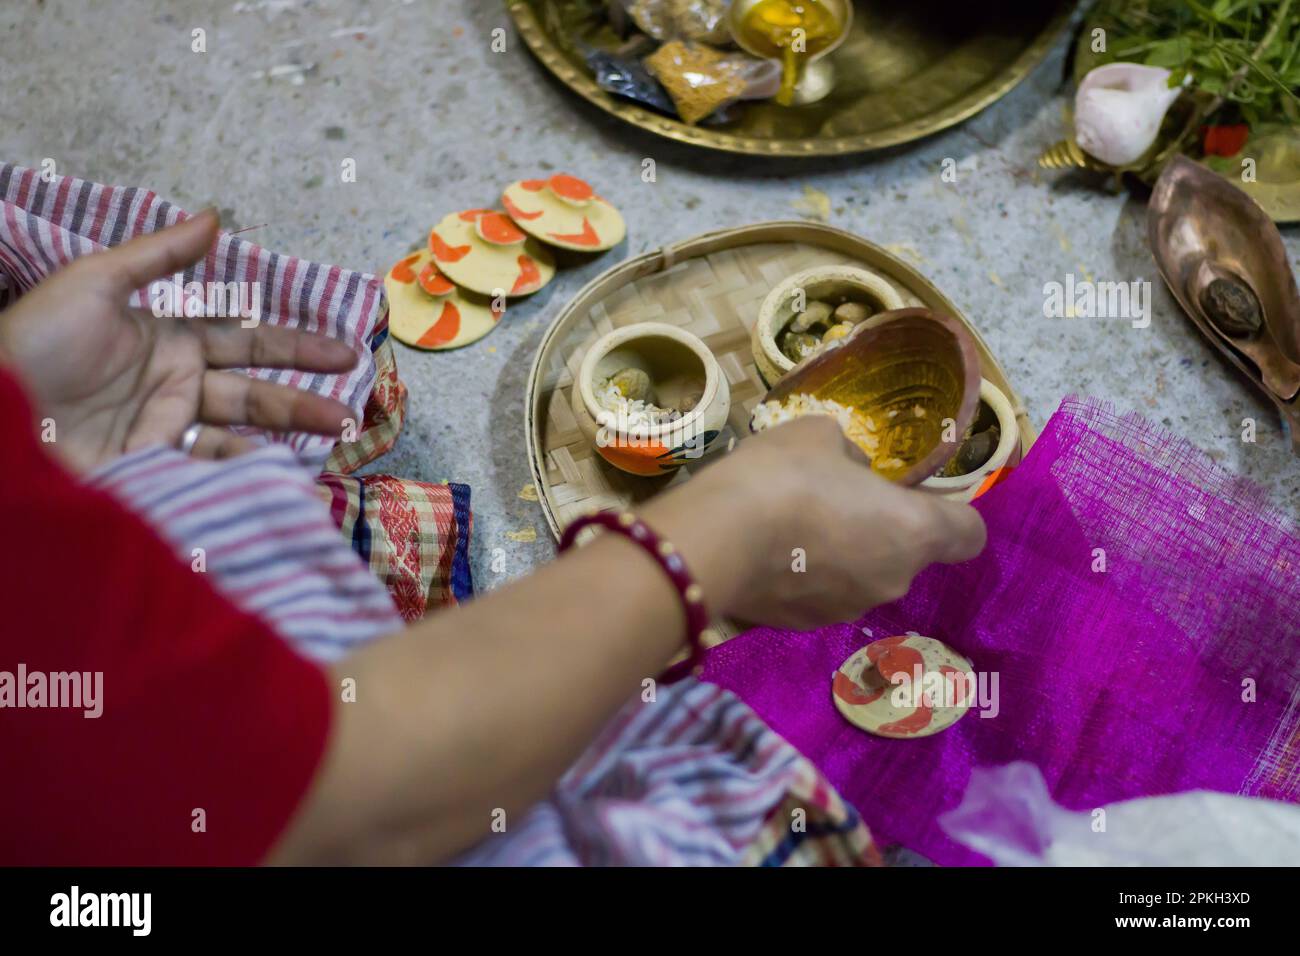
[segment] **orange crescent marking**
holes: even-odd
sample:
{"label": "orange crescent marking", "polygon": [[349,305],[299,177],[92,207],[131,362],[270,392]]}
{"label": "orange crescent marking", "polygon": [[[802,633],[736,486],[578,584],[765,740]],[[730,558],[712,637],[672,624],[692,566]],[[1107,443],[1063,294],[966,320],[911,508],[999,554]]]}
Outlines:
{"label": "orange crescent marking", "polygon": [[508,217],[500,213],[492,212],[479,217],[477,227],[478,233],[485,241],[499,245],[509,245],[516,244],[525,240],[526,236]]}
{"label": "orange crescent marking", "polygon": [[869,692],[863,688],[842,672],[837,671],[833,681],[833,695],[850,705],[861,705],[868,704],[880,698],[884,692],[884,688]]}
{"label": "orange crescent marking", "polygon": [[908,635],[902,635],[888,638],[873,642],[867,646],[866,653],[869,660],[874,663],[889,649],[897,646],[901,644],[907,639]]}
{"label": "orange crescent marking", "polygon": [[419,273],[418,280],[420,287],[429,294],[435,296],[446,295],[455,290],[455,285],[442,274],[433,262],[428,262]]}
{"label": "orange crescent marking", "polygon": [[401,260],[393,266],[390,274],[394,280],[405,284],[409,284],[416,281],[416,276],[411,267],[420,257],[421,253],[415,253]]}
{"label": "orange crescent marking", "polygon": [[429,348],[438,346],[448,343],[456,337],[460,330],[461,319],[459,311],[453,302],[445,302],[439,318],[432,327],[423,334],[417,342],[417,346]]}
{"label": "orange crescent marking", "polygon": [[550,233],[550,237],[557,241],[584,246],[596,246],[600,244],[600,240],[594,228],[585,216],[583,222],[583,232],[579,234],[566,234]]}
{"label": "orange crescent marking", "polygon": [[565,174],[558,174],[551,177],[548,183],[553,192],[559,196],[576,201],[585,201],[590,199],[594,194],[592,187],[585,181],[573,176]]}
{"label": "orange crescent marking", "polygon": [[536,219],[543,215],[544,211],[540,210],[533,212],[526,212],[512,202],[508,195],[503,195],[502,200],[507,212],[513,219],[529,221]]}
{"label": "orange crescent marking", "polygon": [[661,444],[648,439],[645,445],[632,446],[606,445],[597,447],[599,454],[612,464],[638,475],[649,476],[662,474],[663,470],[660,463],[660,457],[670,451]]}
{"label": "orange crescent marking", "polygon": [[[894,684],[894,674],[907,674],[909,680],[920,670],[923,674],[923,658],[919,651],[903,643],[909,634],[877,641],[867,647],[867,654],[883,678]],[[911,715],[880,727],[879,732],[883,734],[914,734],[926,728],[932,720],[932,712],[929,703],[922,699],[915,711]],[[920,693],[922,688],[913,688],[913,693]]]}
{"label": "orange crescent marking", "polygon": [[526,180],[521,182],[521,187],[526,190],[532,192],[538,192],[545,188],[548,183],[544,180]]}
{"label": "orange crescent marking", "polygon": [[435,258],[442,262],[457,262],[470,252],[471,248],[469,245],[450,247],[435,230],[430,232],[429,244]]}
{"label": "orange crescent marking", "polygon": [[[964,699],[968,686],[966,679],[967,672],[958,669],[947,665],[942,665],[938,668],[944,678],[944,705],[960,706],[964,703],[967,706],[973,705],[974,701]],[[960,685],[963,700],[958,701],[955,692]]]}
{"label": "orange crescent marking", "polygon": [[470,209],[458,213],[458,218],[467,222],[472,222],[485,215],[491,214],[494,210],[486,209]]}
{"label": "orange crescent marking", "polygon": [[885,680],[893,682],[896,674],[905,674],[910,681],[920,668],[923,674],[924,666],[924,660],[920,652],[913,648],[903,645],[897,645],[886,649],[874,661],[877,670]]}
{"label": "orange crescent marking", "polygon": [[517,295],[532,291],[541,285],[541,276],[539,268],[532,258],[526,255],[519,255],[518,260],[520,274],[513,287],[512,293]]}
{"label": "orange crescent marking", "polygon": [[910,635],[901,635],[874,642],[866,647],[867,657],[877,668],[883,678],[892,682],[893,673],[903,672],[912,675],[917,665],[923,665],[923,659],[919,652],[903,643]]}
{"label": "orange crescent marking", "polygon": [[914,734],[924,729],[930,724],[932,717],[932,711],[928,703],[923,701],[911,715],[896,721],[882,725],[879,729],[880,734]]}

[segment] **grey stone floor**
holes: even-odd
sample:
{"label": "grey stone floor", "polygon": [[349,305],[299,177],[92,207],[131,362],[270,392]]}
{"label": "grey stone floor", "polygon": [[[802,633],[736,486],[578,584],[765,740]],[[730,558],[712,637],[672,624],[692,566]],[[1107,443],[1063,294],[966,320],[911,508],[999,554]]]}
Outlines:
{"label": "grey stone floor", "polygon": [[[248,237],[280,251],[381,273],[447,211],[493,203],[504,183],[539,172],[569,170],[590,180],[627,215],[628,244],[581,269],[564,273],[481,343],[456,353],[431,355],[399,349],[399,366],[412,395],[409,425],[383,470],[424,479],[454,478],[474,487],[476,582],[487,589],[545,559],[553,552],[538,506],[519,495],[529,481],[522,428],[524,385],[530,361],[547,323],[586,281],[619,259],[705,230],[797,215],[806,185],[830,196],[830,222],[906,252],[982,330],[1041,426],[1067,392],[1105,397],[1189,437],[1225,466],[1263,484],[1291,517],[1300,516],[1300,464],[1290,453],[1273,411],[1202,342],[1161,285],[1144,242],[1144,205],[1125,195],[1106,195],[1072,178],[1056,182],[1033,171],[1036,152],[1062,135],[1064,41],[1032,76],[1004,100],[962,127],[886,155],[809,165],[760,163],[678,148],[609,119],[553,84],[511,31],[506,53],[490,52],[491,30],[509,25],[502,4],[490,0],[9,0],[0,6],[0,156],[28,166],[52,157],[62,173],[114,183],[146,186],[187,207],[219,206],[230,229],[266,223]],[[1152,279],[1155,298],[1151,327],[1137,330],[1124,320],[1043,318],[1043,285],[1068,274],[1101,280]],[[1239,440],[1247,416],[1260,422],[1256,445]],[[958,183],[940,180],[943,159],[958,162]],[[641,181],[642,159],[657,161],[657,183]],[[191,52],[192,30],[206,30],[207,53]],[[356,159],[357,182],[341,182],[341,162]],[[504,574],[489,567],[496,547],[507,553]],[[1300,265],[1300,233],[1289,231],[1287,247]]]}

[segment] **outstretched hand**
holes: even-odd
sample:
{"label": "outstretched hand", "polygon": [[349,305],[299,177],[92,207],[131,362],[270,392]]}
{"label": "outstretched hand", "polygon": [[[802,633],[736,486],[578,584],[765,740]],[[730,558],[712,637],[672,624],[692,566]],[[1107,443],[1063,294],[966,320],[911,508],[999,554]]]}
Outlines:
{"label": "outstretched hand", "polygon": [[247,425],[270,430],[339,435],[353,411],[340,402],[299,389],[264,382],[227,369],[262,367],[337,374],[353,368],[358,358],[348,345],[324,336],[267,325],[243,328],[238,319],[166,318],[127,305],[131,293],[184,270],[205,254],[217,237],[218,217],[211,209],[184,222],[74,262],[45,280],[0,315],[0,359],[21,377],[41,415],[54,421],[53,450],[75,471],[87,472],[122,454],[154,444],[178,445],[191,424],[200,426],[190,453],[203,458],[229,457],[252,449],[253,443],[221,426]]}

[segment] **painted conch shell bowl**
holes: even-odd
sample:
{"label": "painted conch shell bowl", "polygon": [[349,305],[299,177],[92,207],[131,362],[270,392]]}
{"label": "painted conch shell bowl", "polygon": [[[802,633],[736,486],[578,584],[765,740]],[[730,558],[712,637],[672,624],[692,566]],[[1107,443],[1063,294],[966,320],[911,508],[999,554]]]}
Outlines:
{"label": "painted conch shell bowl", "polygon": [[916,485],[939,470],[956,451],[977,410],[981,384],[978,354],[974,341],[958,321],[919,307],[882,313],[864,322],[840,343],[800,363],[769,391],[766,401],[782,401],[792,395],[806,394],[853,409],[873,421],[880,444],[876,459],[902,462],[897,468],[879,472],[901,484]]}
{"label": "painted conch shell bowl", "polygon": [[698,337],[667,323],[644,322],[617,329],[601,337],[584,353],[571,394],[571,406],[580,431],[607,462],[626,473],[646,477],[662,476],[716,449],[731,406],[729,383],[711,352]]}
{"label": "painted conch shell bowl", "polygon": [[1157,265],[1170,290],[1200,331],[1275,403],[1290,426],[1294,450],[1300,455],[1300,294],[1278,230],[1266,214],[1246,194],[1215,173],[1181,156],[1172,161],[1156,184],[1148,209],[1148,236]]}

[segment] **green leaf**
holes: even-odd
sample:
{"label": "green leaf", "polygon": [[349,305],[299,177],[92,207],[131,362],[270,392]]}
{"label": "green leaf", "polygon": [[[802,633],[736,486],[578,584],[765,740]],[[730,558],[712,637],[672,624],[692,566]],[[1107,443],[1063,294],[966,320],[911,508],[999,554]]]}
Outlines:
{"label": "green leaf", "polygon": [[1148,65],[1164,67],[1182,66],[1191,59],[1192,51],[1190,41],[1181,37],[1157,42],[1152,46],[1146,56],[1145,61]]}
{"label": "green leaf", "polygon": [[[1220,96],[1229,104],[1215,113],[1227,115],[1230,122],[1243,115],[1253,122],[1295,122],[1300,110],[1300,0],[1099,0],[1087,16],[1084,29],[1105,28],[1115,58],[1168,68],[1175,84],[1190,76],[1190,87],[1207,97]],[[1271,40],[1265,48],[1259,49],[1266,35]]]}

